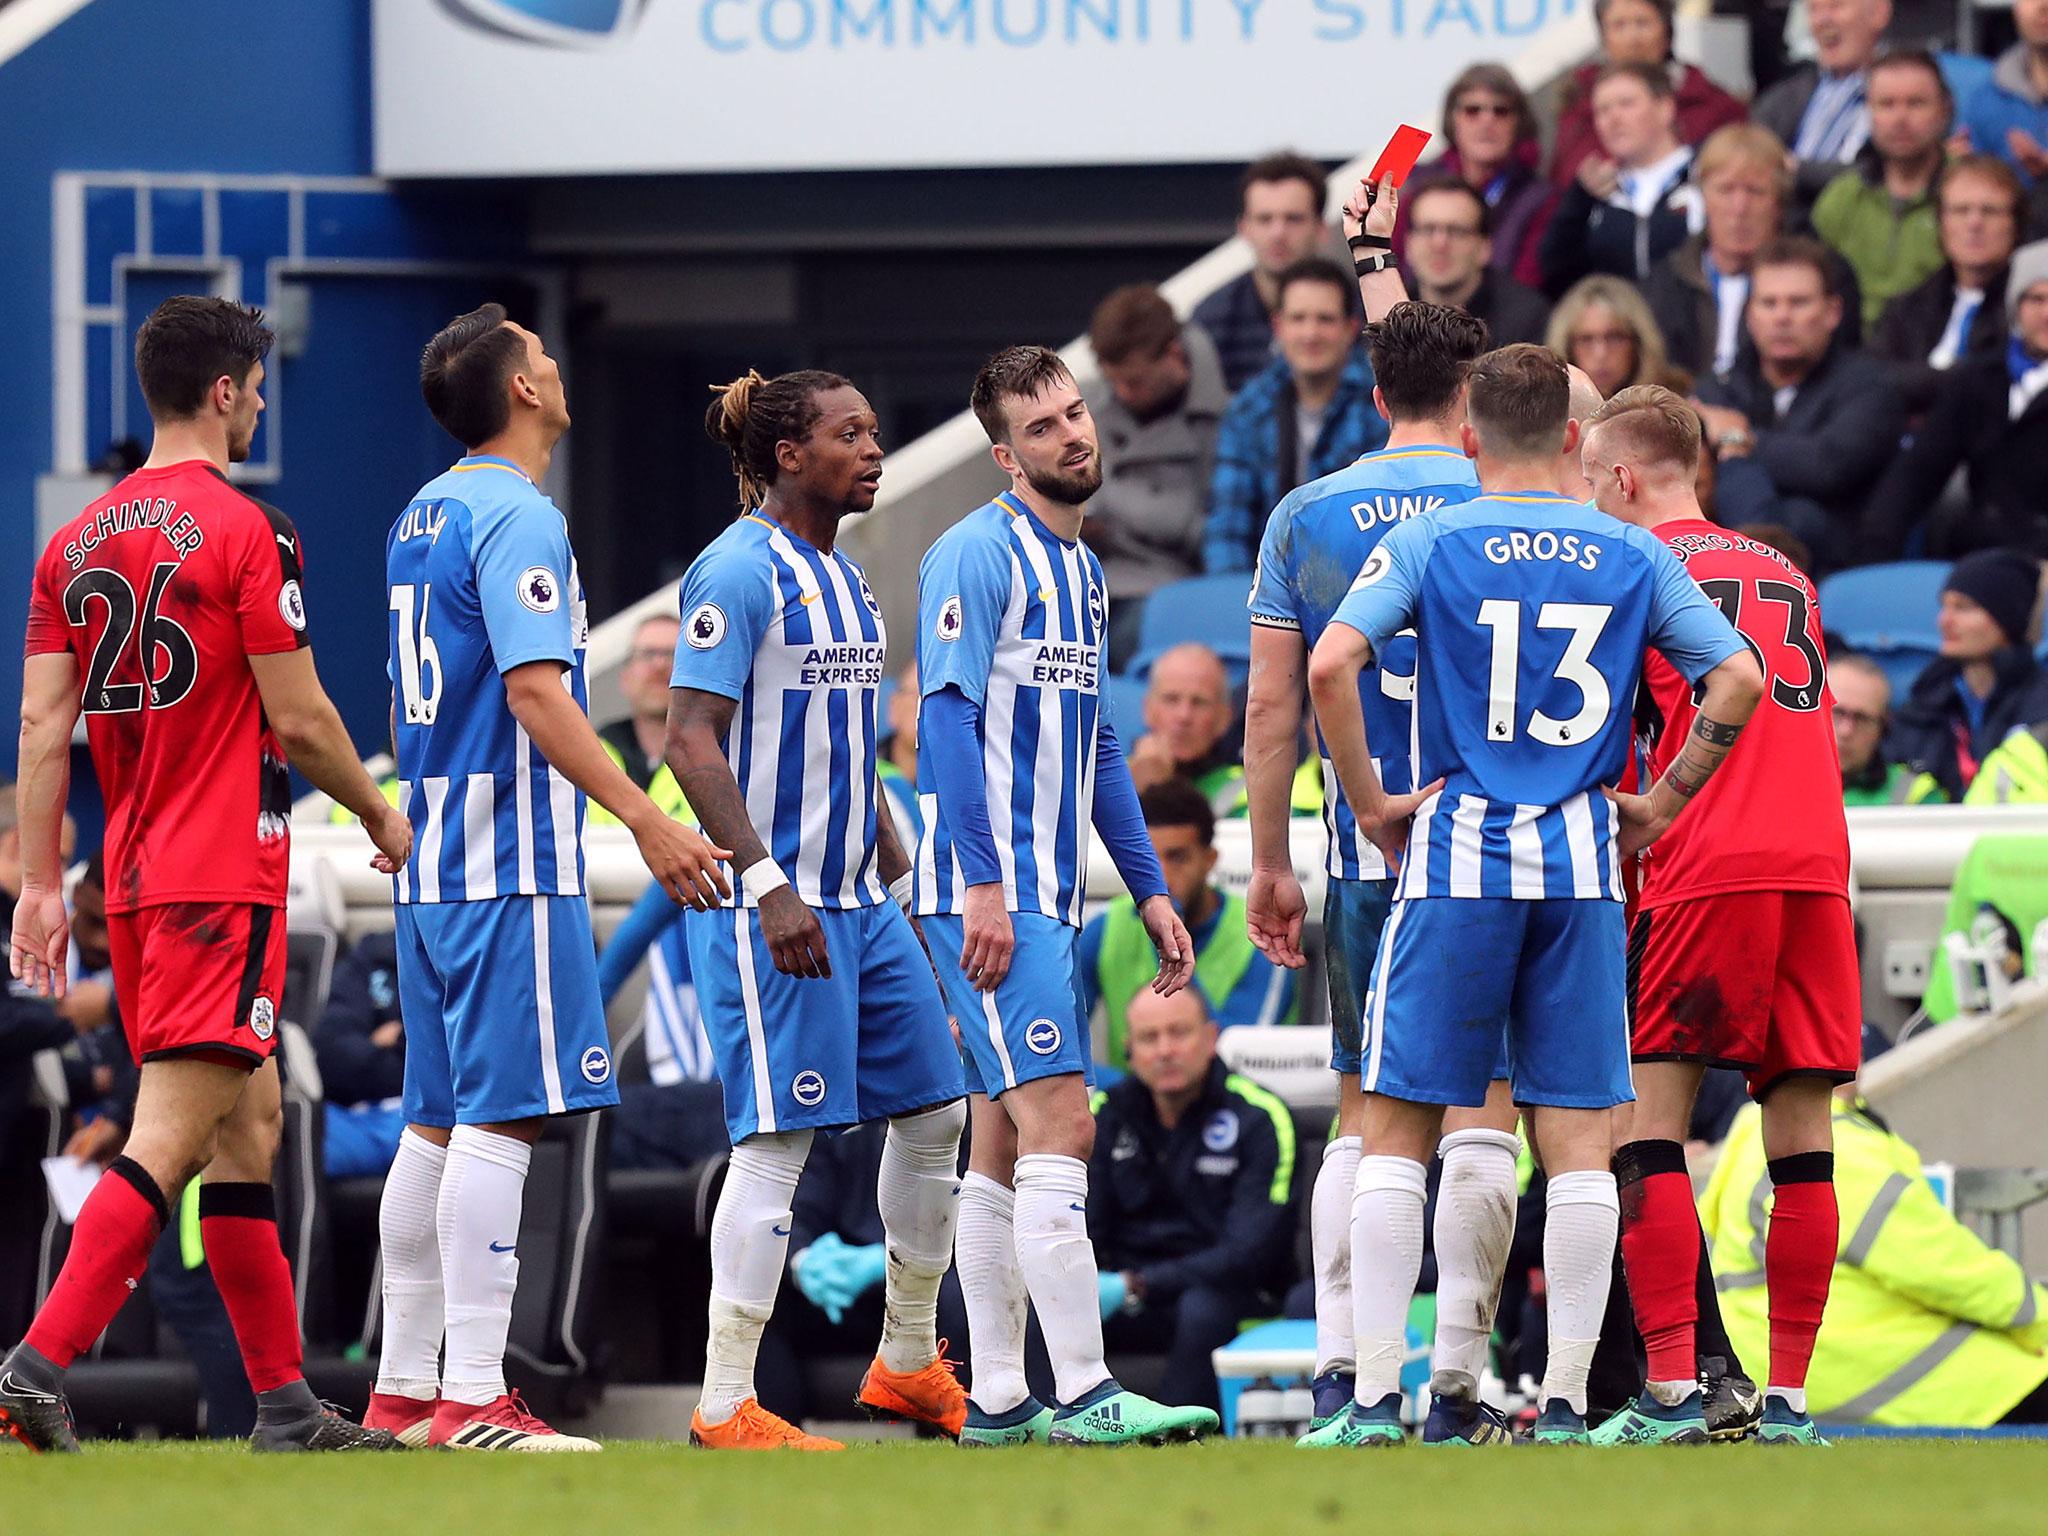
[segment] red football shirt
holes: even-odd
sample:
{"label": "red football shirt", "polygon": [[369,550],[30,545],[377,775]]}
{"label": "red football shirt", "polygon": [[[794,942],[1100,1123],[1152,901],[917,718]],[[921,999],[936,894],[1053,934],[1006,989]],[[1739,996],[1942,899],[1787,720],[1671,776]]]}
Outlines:
{"label": "red football shirt", "polygon": [[107,909],[112,913],[172,902],[211,901],[283,906],[286,894],[290,784],[286,759],[264,715],[248,656],[284,652],[307,644],[298,536],[285,514],[240,492],[210,463],[189,461],[132,473],[57,533],[39,561],[33,583],[26,649],[29,656],[68,651],[77,658],[90,749],[106,804]]}
{"label": "red football shirt", "polygon": [[[1655,528],[1704,592],[1742,634],[1766,675],[1765,695],[1728,759],[1671,828],[1643,856],[1640,905],[1646,908],[1718,892],[1768,890],[1846,893],[1850,861],[1819,609],[1812,584],[1776,550],[1703,520],[1687,519]],[[1663,775],[1693,727],[1696,709],[1692,688],[1662,656],[1651,653],[1644,668],[1644,710],[1649,730],[1651,779]]]}

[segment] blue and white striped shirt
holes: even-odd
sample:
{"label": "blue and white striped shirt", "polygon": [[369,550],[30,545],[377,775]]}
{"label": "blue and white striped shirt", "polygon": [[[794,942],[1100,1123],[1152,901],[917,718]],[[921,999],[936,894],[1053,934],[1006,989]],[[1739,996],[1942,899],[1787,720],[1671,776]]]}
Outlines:
{"label": "blue and white striped shirt", "polygon": [[583,659],[588,636],[585,604],[564,518],[523,472],[506,460],[471,455],[423,486],[393,527],[387,541],[389,672],[394,691],[399,804],[414,828],[414,855],[394,881],[397,902],[429,904],[521,895],[582,895],[584,795],[546,760],[511,713],[501,674],[536,660],[558,663],[578,707],[587,707]]}
{"label": "blue and white striped shirt", "polygon": [[[1249,603],[1252,624],[1297,629],[1311,652],[1362,566],[1387,533],[1405,520],[1477,497],[1480,488],[1470,461],[1458,449],[1421,445],[1366,454],[1352,465],[1294,490],[1280,503],[1266,525]],[[1404,793],[1413,787],[1408,752],[1414,681],[1414,636],[1393,636],[1373,675],[1361,675],[1359,689],[1376,770],[1389,793]],[[1317,728],[1325,791],[1323,815],[1328,842],[1326,873],[1334,878],[1379,880],[1388,874],[1383,854],[1359,829]]]}
{"label": "blue and white striped shirt", "polygon": [[[877,700],[885,669],[886,639],[880,608],[859,567],[837,548],[827,555],[773,520],[748,512],[725,530],[690,566],[681,584],[682,626],[671,683],[738,701],[723,747],[757,835],[805,904],[826,909],[866,908],[886,899],[877,874]],[[756,905],[735,880],[731,905]]]}
{"label": "blue and white striped shirt", "polygon": [[1629,752],[1633,704],[1645,649],[1653,646],[1694,684],[1745,644],[1659,538],[1554,493],[1487,496],[1403,524],[1381,541],[1332,618],[1364,634],[1375,650],[1410,626],[1418,635],[1412,742],[1416,782],[1446,781],[1414,816],[1396,898],[1623,899],[1616,817],[1600,786],[1618,781]]}
{"label": "blue and white striped shirt", "polygon": [[[950,527],[927,551],[920,568],[917,648],[921,691],[927,696],[954,686],[980,710],[987,805],[1008,908],[1080,925],[1097,773],[1100,671],[1107,589],[1100,563],[1087,546],[1058,538],[1010,491]],[[920,753],[918,787],[924,827],[915,859],[915,911],[921,915],[962,912],[964,881],[937,798],[934,753]]]}

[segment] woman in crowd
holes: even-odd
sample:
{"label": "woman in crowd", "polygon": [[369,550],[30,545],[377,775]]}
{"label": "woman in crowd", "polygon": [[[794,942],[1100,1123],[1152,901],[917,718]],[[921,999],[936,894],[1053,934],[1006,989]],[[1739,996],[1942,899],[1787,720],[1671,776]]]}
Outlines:
{"label": "woman in crowd", "polygon": [[1672,361],[1697,378],[1727,373],[1745,339],[1743,319],[1749,288],[1749,268],[1758,251],[1780,232],[1792,181],[1784,146],[1767,128],[1744,122],[1719,129],[1703,144],[1693,169],[1704,207],[1704,228],[1665,257],[1644,285],[1643,293],[1667,343]]}
{"label": "woman in crowd", "polygon": [[1574,181],[1584,161],[1601,155],[1591,100],[1593,89],[1604,65],[1633,63],[1657,66],[1669,72],[1675,94],[1677,134],[1681,142],[1698,147],[1721,126],[1746,120],[1747,107],[1696,67],[1673,58],[1673,6],[1670,0],[1596,0],[1594,10],[1601,46],[1599,55],[1573,71],[1562,98],[1550,178],[1560,185]]}
{"label": "woman in crowd", "polygon": [[1404,255],[1408,226],[1408,206],[1414,190],[1434,180],[1461,179],[1478,192],[1487,204],[1492,243],[1491,267],[1531,288],[1539,282],[1538,250],[1555,194],[1538,172],[1541,154],[1537,118],[1521,86],[1503,65],[1480,62],[1467,68],[1455,79],[1446,95],[1442,131],[1447,150],[1418,172],[1401,207],[1393,240],[1397,256]]}
{"label": "woman in crowd", "polygon": [[1562,358],[1586,371],[1604,398],[1610,398],[1620,389],[1637,384],[1682,385],[1669,364],[1664,338],[1638,290],[1627,280],[1602,274],[1584,278],[1565,294],[1552,314],[1545,344]]}

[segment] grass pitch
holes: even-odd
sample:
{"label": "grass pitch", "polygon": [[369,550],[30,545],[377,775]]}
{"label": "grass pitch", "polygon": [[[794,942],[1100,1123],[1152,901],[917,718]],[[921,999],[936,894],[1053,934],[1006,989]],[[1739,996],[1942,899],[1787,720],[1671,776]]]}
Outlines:
{"label": "grass pitch", "polygon": [[1566,1450],[1299,1452],[1281,1442],[1222,1442],[1163,1450],[1030,1450],[974,1453],[935,1443],[858,1444],[842,1455],[714,1455],[675,1445],[616,1442],[600,1457],[422,1453],[344,1457],[256,1458],[239,1447],[172,1445],[91,1448],[80,1458],[41,1458],[0,1450],[0,1536],[243,1536],[375,1536],[648,1533],[731,1536],[898,1536],[1097,1532],[1105,1536],[1262,1536],[1268,1532],[1542,1533],[1791,1533],[1795,1536],[2048,1532],[2048,1442],[1852,1442],[1821,1452],[1741,1446],[1686,1450]]}

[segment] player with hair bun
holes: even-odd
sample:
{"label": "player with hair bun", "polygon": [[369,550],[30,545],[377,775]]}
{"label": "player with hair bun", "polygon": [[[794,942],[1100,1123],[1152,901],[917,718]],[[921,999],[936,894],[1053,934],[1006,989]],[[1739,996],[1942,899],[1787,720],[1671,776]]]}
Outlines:
{"label": "player with hair bun", "polygon": [[877,1189],[887,1252],[884,1334],[856,1400],[873,1417],[927,1424],[956,1437],[966,1417],[966,1397],[936,1339],[937,1290],[952,1258],[965,1085],[945,1009],[907,908],[912,874],[878,781],[876,708],[888,647],[880,608],[859,567],[834,545],[840,519],[874,506],[883,457],[875,412],[848,379],[812,369],[766,379],[753,370],[715,390],[705,429],[730,452],[744,510],[684,574],[666,759],[709,834],[730,850],[739,889],[722,908],[687,920],[690,958],[723,1089],[733,1150],[711,1233],[710,1331],[703,1394],[689,1431],[692,1443],[716,1449],[840,1449],[765,1410],[753,1391],[754,1360],[785,1269],[794,1193],[816,1129],[889,1119]]}

